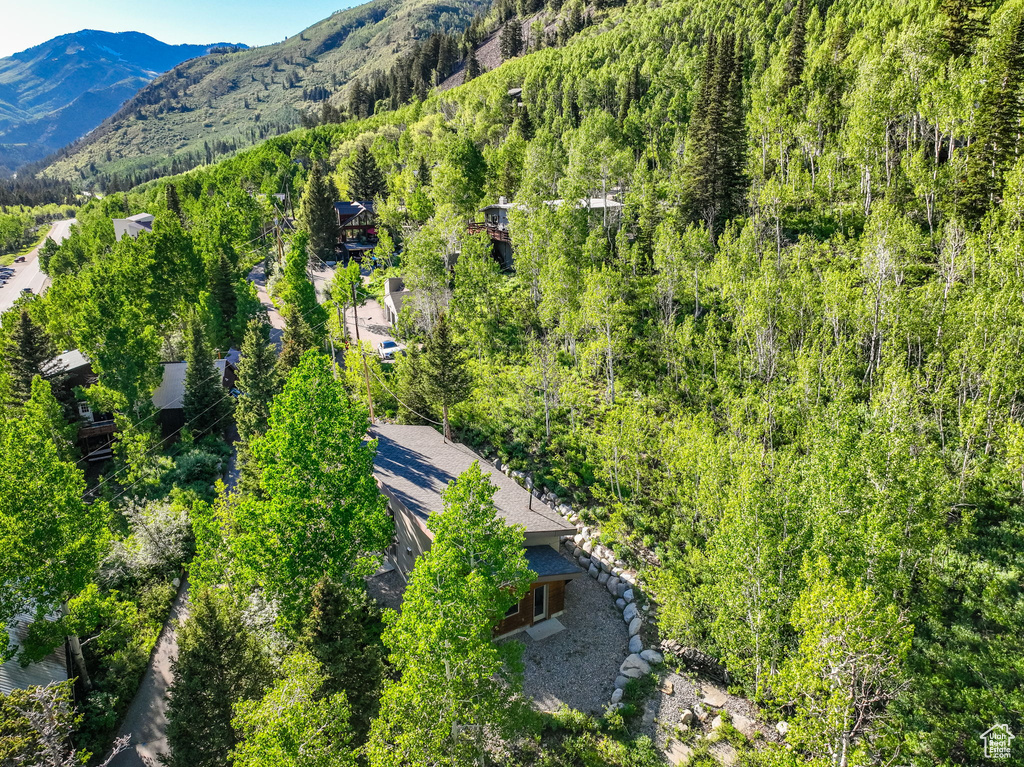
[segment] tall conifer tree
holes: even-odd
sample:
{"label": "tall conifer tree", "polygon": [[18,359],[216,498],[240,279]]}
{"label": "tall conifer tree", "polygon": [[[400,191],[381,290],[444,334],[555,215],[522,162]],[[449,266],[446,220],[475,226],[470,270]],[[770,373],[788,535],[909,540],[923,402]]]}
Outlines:
{"label": "tall conifer tree", "polygon": [[318,161],[313,161],[302,196],[299,220],[300,227],[307,235],[307,252],[325,262],[334,260],[338,237],[338,219],[334,206],[336,195],[330,180],[325,176],[322,164]]}
{"label": "tall conifer tree", "polygon": [[11,333],[4,355],[10,380],[11,397],[19,404],[28,400],[32,393],[32,383],[35,376],[44,376],[48,369],[47,363],[54,357],[52,344],[44,328],[34,322],[26,310],[22,309],[18,315],[16,323]]}
{"label": "tall conifer tree", "polygon": [[445,439],[453,439],[449,418],[449,408],[468,397],[471,384],[471,376],[465,361],[462,347],[456,342],[446,315],[440,315],[432,333],[426,344],[423,355],[424,387],[428,395],[441,409]]}
{"label": "tall conifer tree", "polygon": [[245,628],[240,611],[223,596],[204,590],[192,597],[189,616],[178,632],[178,657],[172,664],[173,680],[169,689],[167,738],[171,750],[168,767],[224,767],[230,752],[238,743],[238,735],[232,725],[233,706],[236,702],[260,698],[264,688],[272,679],[272,667],[256,639]]}
{"label": "tall conifer tree", "polygon": [[386,191],[386,182],[369,147],[366,143],[361,143],[357,149],[353,164],[349,174],[349,190],[353,200],[366,201],[372,200]]}
{"label": "tall conifer tree", "polygon": [[219,426],[223,430],[223,420],[230,408],[230,404],[222,387],[218,370],[213,364],[213,356],[208,344],[201,322],[194,316],[190,319],[186,332],[186,359],[187,365],[185,374],[183,406],[186,423],[196,435],[207,435]]}

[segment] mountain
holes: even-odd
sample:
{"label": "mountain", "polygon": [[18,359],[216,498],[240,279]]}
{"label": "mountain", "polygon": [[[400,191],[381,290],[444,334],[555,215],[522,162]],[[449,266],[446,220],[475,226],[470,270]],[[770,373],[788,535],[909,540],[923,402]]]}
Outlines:
{"label": "mountain", "polygon": [[490,5],[483,0],[376,0],[342,11],[279,43],[241,51],[219,52],[180,64],[151,82],[101,126],[50,161],[47,173],[63,178],[90,181],[103,174],[138,178],[146,173],[169,173],[298,126],[305,114],[319,110],[321,102],[329,98],[340,104],[353,78],[369,78],[375,71],[385,70],[434,33],[463,30],[477,12]]}
{"label": "mountain", "polygon": [[158,75],[187,60],[201,56],[227,45],[170,45],[138,32],[113,33],[94,30],[84,30],[58,37],[0,60],[0,171],[13,169],[26,162],[40,158],[87,133],[116,111],[122,103]]}

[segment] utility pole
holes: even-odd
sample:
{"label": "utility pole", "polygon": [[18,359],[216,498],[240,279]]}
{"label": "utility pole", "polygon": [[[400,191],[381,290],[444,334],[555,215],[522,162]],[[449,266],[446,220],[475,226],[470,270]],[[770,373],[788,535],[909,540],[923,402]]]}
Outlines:
{"label": "utility pole", "polygon": [[374,422],[374,411],[370,384],[369,373],[364,351],[362,350],[360,341],[357,308],[357,301],[355,284],[353,281],[351,285],[353,301],[354,318],[354,322],[357,345],[362,361],[367,389],[369,408],[369,412],[371,424]]}
{"label": "utility pole", "polygon": [[276,222],[275,230],[278,253],[280,267],[283,269],[284,265],[284,248],[281,233],[280,223]]}

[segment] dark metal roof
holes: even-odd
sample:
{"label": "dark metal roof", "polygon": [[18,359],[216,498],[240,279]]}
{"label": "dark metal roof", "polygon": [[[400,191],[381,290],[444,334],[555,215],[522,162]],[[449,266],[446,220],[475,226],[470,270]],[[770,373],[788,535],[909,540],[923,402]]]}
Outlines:
{"label": "dark metal roof", "polygon": [[479,461],[481,470],[498,489],[494,496],[497,513],[509,523],[522,525],[527,533],[547,533],[568,534],[576,532],[575,527],[548,506],[535,498],[531,501],[529,492],[512,479],[495,469],[464,445],[445,441],[440,433],[429,426],[376,424],[370,428],[370,436],[379,441],[374,466],[375,477],[413,514],[425,521],[431,512],[444,510],[441,494],[449,483],[469,468],[474,461]]}
{"label": "dark metal roof", "polygon": [[558,576],[574,577],[582,574],[582,569],[550,547],[545,545],[525,547],[526,558],[531,570],[535,572],[539,578]]}
{"label": "dark metal roof", "polygon": [[351,220],[366,210],[371,213],[375,210],[373,201],[348,201],[346,202],[335,202],[334,206],[339,216],[341,226],[345,225]]}

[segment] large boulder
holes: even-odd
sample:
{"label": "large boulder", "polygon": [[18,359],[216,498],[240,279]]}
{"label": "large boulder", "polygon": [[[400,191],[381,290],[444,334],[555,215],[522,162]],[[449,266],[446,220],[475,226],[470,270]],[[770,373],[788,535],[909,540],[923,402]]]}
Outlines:
{"label": "large boulder", "polygon": [[623,692],[624,692],[622,688],[616,688],[613,693],[610,701],[612,705],[616,704],[620,702],[623,696]]}
{"label": "large boulder", "polygon": [[615,684],[615,688],[621,689],[625,687],[629,680],[626,676],[620,674],[616,677]]}
{"label": "large boulder", "polygon": [[630,676],[629,670],[638,668],[639,672],[637,676],[650,673],[651,669],[650,664],[638,654],[632,653],[624,660],[620,667],[620,673]]}
{"label": "large boulder", "polygon": [[593,562],[591,562],[588,573],[592,578],[596,579],[600,576],[600,571]]}
{"label": "large boulder", "polygon": [[622,594],[622,598],[627,602],[634,602],[634,591],[630,588],[626,588]]}
{"label": "large boulder", "polygon": [[616,596],[623,599],[624,603],[626,601],[623,597],[626,590],[626,584],[620,580],[617,585],[616,590]]}
{"label": "large boulder", "polygon": [[578,558],[580,566],[584,569],[588,569],[591,567],[592,561],[585,553],[581,553]]}
{"label": "large boulder", "polygon": [[632,637],[633,636],[639,635],[640,631],[642,627],[642,622],[638,615],[630,623],[628,629],[628,635]]}
{"label": "large boulder", "polygon": [[608,573],[602,571],[598,577],[598,581],[600,585],[606,585],[610,577]]}
{"label": "large boulder", "polygon": [[612,576],[607,579],[606,586],[609,592],[614,596],[618,596],[617,592],[618,586],[620,582],[618,578],[614,576]]}
{"label": "large boulder", "polygon": [[733,727],[749,739],[753,739],[757,733],[757,727],[755,721],[747,717],[740,714],[732,714],[731,723]]}
{"label": "large boulder", "polygon": [[635,603],[628,604],[623,613],[624,622],[629,623],[636,617],[638,613],[637,608]]}
{"label": "large boulder", "polygon": [[616,606],[620,611],[624,609],[626,605],[625,601],[620,598],[616,600]]}
{"label": "large boulder", "polygon": [[662,654],[652,649],[648,649],[640,653],[643,659],[652,664],[660,664],[664,662]]}
{"label": "large boulder", "polygon": [[630,653],[640,653],[643,649],[643,642],[639,636],[632,636],[629,640],[628,648]]}

